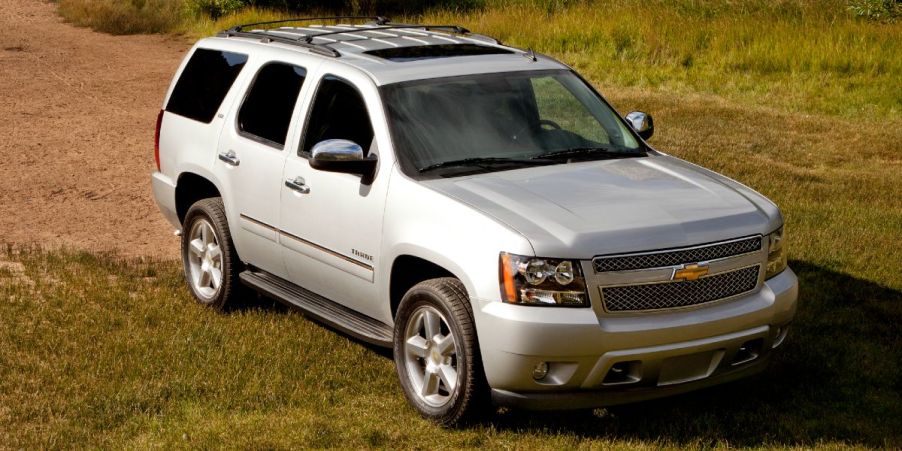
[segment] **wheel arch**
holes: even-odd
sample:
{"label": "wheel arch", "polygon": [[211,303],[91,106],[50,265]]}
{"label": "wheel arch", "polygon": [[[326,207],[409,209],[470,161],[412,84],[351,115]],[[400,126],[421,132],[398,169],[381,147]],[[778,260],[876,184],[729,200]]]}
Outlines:
{"label": "wheel arch", "polygon": [[175,194],[176,213],[180,224],[184,222],[185,216],[192,205],[196,202],[205,198],[218,197],[222,197],[221,191],[217,185],[207,177],[193,172],[184,172],[179,175],[176,183]]}
{"label": "wheel arch", "polygon": [[403,253],[398,255],[393,259],[389,278],[389,297],[391,318],[395,317],[399,305],[403,297],[410,288],[423,281],[441,277],[452,277],[461,281],[467,290],[469,296],[471,291],[468,280],[460,275],[461,271],[453,265],[446,263],[438,263],[433,259],[412,253]]}

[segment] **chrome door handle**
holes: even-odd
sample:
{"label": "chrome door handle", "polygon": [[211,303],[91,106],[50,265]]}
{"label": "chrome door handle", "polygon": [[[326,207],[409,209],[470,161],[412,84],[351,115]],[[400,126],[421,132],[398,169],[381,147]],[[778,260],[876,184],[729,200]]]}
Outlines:
{"label": "chrome door handle", "polygon": [[218,159],[222,161],[229,165],[233,166],[237,166],[240,164],[240,160],[237,156],[234,151],[230,150],[229,151],[218,154]]}
{"label": "chrome door handle", "polygon": [[305,180],[301,177],[296,177],[293,179],[287,179],[285,182],[285,186],[289,188],[302,194],[308,194],[310,191],[310,186],[306,185]]}

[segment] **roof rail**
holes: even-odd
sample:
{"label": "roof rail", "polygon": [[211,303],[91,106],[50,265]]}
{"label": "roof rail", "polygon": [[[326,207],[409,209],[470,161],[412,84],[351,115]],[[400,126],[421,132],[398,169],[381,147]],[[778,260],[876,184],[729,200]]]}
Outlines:
{"label": "roof rail", "polygon": [[[438,25],[393,23],[388,18],[381,16],[333,16],[325,17],[295,18],[238,25],[217,34],[221,37],[235,37],[258,38],[265,42],[276,42],[294,45],[306,48],[315,53],[332,57],[340,57],[341,53],[329,45],[335,43],[313,43],[315,38],[345,34],[350,34],[373,31],[392,30],[413,30],[436,31],[464,35],[469,38],[501,45],[500,41],[494,38],[479,34],[474,34],[467,29],[458,25]],[[352,19],[360,20],[367,19],[372,21],[368,24],[376,26],[365,28],[355,28],[344,30],[325,30],[321,33],[307,34],[302,34],[295,38],[276,33],[269,32],[274,30],[266,29],[245,31],[246,27],[304,21],[329,20],[345,20]]]}
{"label": "roof rail", "polygon": [[341,56],[340,52],[328,46],[318,44],[308,43],[303,40],[303,36],[299,39],[295,39],[264,32],[254,32],[234,31],[230,29],[220,33],[216,36],[225,37],[234,37],[255,38],[260,39],[264,42],[276,42],[293,45],[306,48],[315,53],[326,56],[335,57]]}
{"label": "roof rail", "polygon": [[371,20],[378,25],[384,25],[389,23],[391,21],[387,17],[381,16],[327,16],[323,17],[316,17],[294,18],[270,21],[259,22],[237,25],[225,31],[241,32],[244,28],[254,26],[306,21],[327,20]]}

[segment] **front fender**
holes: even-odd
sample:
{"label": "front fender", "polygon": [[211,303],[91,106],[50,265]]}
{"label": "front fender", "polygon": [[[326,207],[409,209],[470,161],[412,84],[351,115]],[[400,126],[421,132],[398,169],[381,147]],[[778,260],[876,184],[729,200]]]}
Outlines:
{"label": "front fender", "polygon": [[[381,257],[381,267],[390,268],[395,259],[403,254],[421,258],[444,268],[456,276],[464,285],[472,301],[500,300],[499,277],[499,253],[506,252],[528,255],[534,254],[531,244],[523,235],[482,212],[406,177],[395,168],[393,172],[386,205],[383,232],[383,250]],[[390,271],[384,271],[379,280],[381,293],[389,300]]]}

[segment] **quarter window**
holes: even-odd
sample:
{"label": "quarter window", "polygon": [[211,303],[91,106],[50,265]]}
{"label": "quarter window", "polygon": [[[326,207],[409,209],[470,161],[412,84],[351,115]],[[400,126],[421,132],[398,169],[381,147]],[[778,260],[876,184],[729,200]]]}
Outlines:
{"label": "quarter window", "polygon": [[281,149],[284,145],[293,110],[305,78],[306,72],[303,68],[282,63],[270,63],[261,68],[248,92],[239,112],[237,121],[238,129],[244,136],[272,145]]}
{"label": "quarter window", "polygon": [[327,75],[323,79],[318,88],[306,132],[304,143],[303,152],[309,153],[313,146],[324,140],[331,139],[343,139],[352,141],[360,145],[367,153],[372,142],[374,134],[364,100],[356,88],[347,82],[334,76]]}
{"label": "quarter window", "polygon": [[186,65],[175,86],[165,109],[166,111],[205,123],[210,123],[218,110],[226,95],[248,59],[247,55],[230,52],[199,48],[194,53]]}

